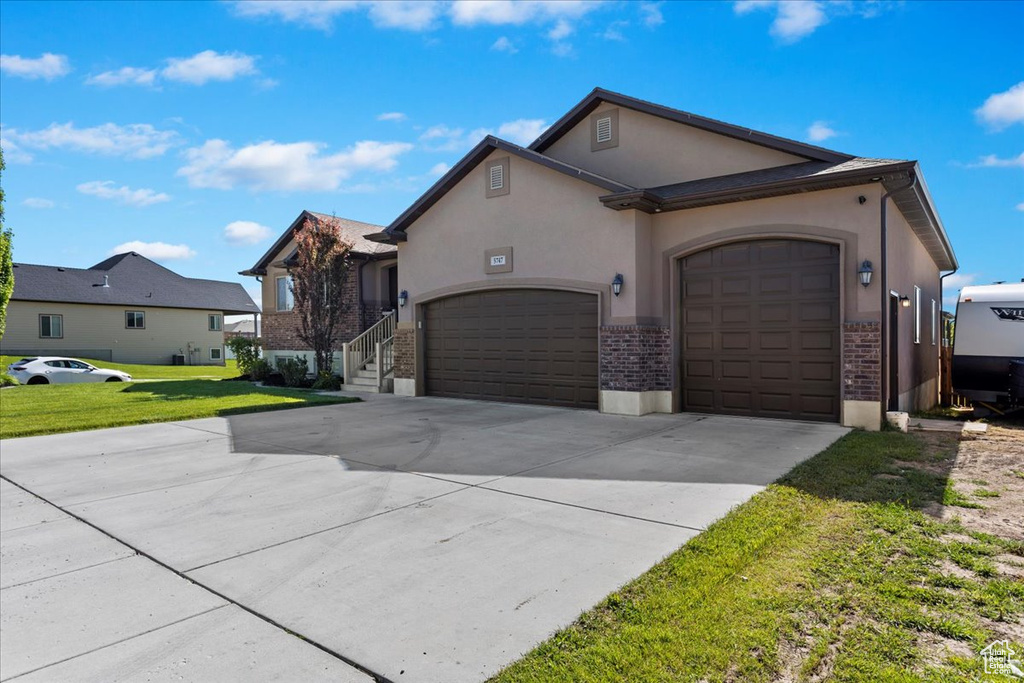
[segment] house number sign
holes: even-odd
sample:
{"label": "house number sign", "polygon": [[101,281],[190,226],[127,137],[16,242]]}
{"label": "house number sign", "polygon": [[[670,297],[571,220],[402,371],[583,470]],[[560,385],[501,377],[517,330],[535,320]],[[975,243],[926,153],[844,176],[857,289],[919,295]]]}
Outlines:
{"label": "house number sign", "polygon": [[490,266],[494,267],[497,266],[502,266],[506,265],[506,256],[502,254],[503,255],[492,255],[490,258]]}
{"label": "house number sign", "polygon": [[513,255],[512,246],[500,247],[485,250],[484,255],[484,270],[485,274],[511,273],[513,269]]}

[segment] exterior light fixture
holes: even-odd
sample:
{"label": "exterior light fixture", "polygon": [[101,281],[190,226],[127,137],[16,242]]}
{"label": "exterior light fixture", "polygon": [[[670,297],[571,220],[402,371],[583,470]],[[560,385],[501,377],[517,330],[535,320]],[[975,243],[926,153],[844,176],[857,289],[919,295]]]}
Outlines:
{"label": "exterior light fixture", "polygon": [[911,305],[910,298],[904,295],[900,297],[899,302],[900,300],[900,305],[904,308],[909,308]]}
{"label": "exterior light fixture", "polygon": [[868,260],[864,260],[857,272],[859,277],[860,284],[866,288],[869,286],[872,278],[873,270],[872,263]]}
{"label": "exterior light fixture", "polygon": [[613,293],[616,297],[620,295],[624,280],[623,275],[619,273],[620,274],[616,274],[611,284]]}
{"label": "exterior light fixture", "polygon": [[400,307],[405,307],[408,299],[408,293],[406,290],[402,290],[398,297],[398,303]]}

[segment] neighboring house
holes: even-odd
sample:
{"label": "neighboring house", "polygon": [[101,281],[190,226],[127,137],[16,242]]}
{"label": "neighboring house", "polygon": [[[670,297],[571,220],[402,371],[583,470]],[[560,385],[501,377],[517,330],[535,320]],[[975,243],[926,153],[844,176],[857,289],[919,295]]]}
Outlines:
{"label": "neighboring house", "polygon": [[[886,407],[914,410],[934,405],[938,393],[940,271],[956,269],[956,259],[916,162],[855,157],[596,89],[527,148],[488,136],[374,240],[398,245],[399,288],[408,292],[394,340],[395,392],[408,395],[431,395],[583,407],[624,414],[685,411],[826,421],[878,429]],[[865,260],[872,271],[868,287],[860,283]]]}
{"label": "neighboring house", "polygon": [[240,284],[183,277],[133,251],[111,257],[87,269],[14,263],[15,288],[8,306],[6,331],[0,343],[3,355],[64,355],[126,363],[224,365],[223,316],[259,313],[256,305]]}
{"label": "neighboring house", "polygon": [[353,245],[351,251],[352,267],[342,293],[346,310],[339,330],[338,344],[347,343],[380,320],[385,313],[397,309],[397,263],[395,247],[366,240],[365,235],[379,232],[384,227],[307,211],[303,211],[254,266],[239,274],[256,277],[262,284],[262,347],[264,357],[273,364],[278,357],[305,356],[312,370],[314,363],[312,350],[299,339],[299,319],[292,309],[293,305],[289,267],[295,263],[297,249],[294,236],[308,218],[313,221],[334,219],[338,223],[342,238]]}

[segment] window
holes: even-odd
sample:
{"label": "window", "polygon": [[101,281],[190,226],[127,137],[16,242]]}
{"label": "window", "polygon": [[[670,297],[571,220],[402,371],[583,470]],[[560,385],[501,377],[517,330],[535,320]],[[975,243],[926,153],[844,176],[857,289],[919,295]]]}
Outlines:
{"label": "window", "polygon": [[208,314],[208,327],[209,331],[222,331],[222,316],[219,314]]}
{"label": "window", "polygon": [[485,196],[489,198],[506,195],[510,193],[510,157],[502,157],[504,158],[493,159],[487,162],[487,171],[485,175]]}
{"label": "window", "polygon": [[210,355],[210,360],[222,360],[222,348],[218,347],[213,347],[209,349]]}
{"label": "window", "polygon": [[290,284],[290,277],[286,276],[276,277],[276,311],[288,311],[292,310],[294,305],[292,292]]}
{"label": "window", "polygon": [[915,345],[921,343],[921,324],[922,320],[921,309],[921,291],[919,287],[915,285],[914,288],[914,323],[915,325],[914,340]]}
{"label": "window", "polygon": [[145,313],[142,311],[125,311],[125,325],[126,329],[145,329]]}
{"label": "window", "polygon": [[938,324],[936,300],[932,299],[931,302],[931,344],[934,346],[937,342]]}
{"label": "window", "polygon": [[62,315],[47,314],[39,315],[40,327],[39,338],[63,338],[63,334]]}

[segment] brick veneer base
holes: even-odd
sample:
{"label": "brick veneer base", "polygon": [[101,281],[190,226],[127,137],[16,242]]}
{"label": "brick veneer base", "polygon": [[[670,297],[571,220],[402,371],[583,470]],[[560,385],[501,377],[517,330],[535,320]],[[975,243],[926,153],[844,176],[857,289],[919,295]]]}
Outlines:
{"label": "brick veneer base", "polygon": [[605,326],[600,328],[600,354],[601,370],[600,385],[602,390],[631,391],[671,390],[671,335],[668,327],[631,325],[626,326]]}
{"label": "brick veneer base", "polygon": [[[309,350],[310,347],[299,339],[299,318],[293,311],[284,312],[268,311],[263,314],[263,327],[262,331],[263,347],[267,351],[282,350]],[[373,323],[379,320],[379,304],[372,304],[376,310],[369,310],[358,303],[357,279],[353,270],[347,278],[342,288],[342,300],[350,302],[343,313],[338,329],[337,340],[339,351],[341,344],[349,342],[369,326],[367,322],[372,318]]]}
{"label": "brick veneer base", "polygon": [[879,401],[881,388],[881,367],[880,324],[876,322],[849,322],[843,325],[843,362],[842,391],[844,400]]}
{"label": "brick veneer base", "polygon": [[394,352],[394,377],[404,379],[415,379],[415,329],[400,328],[395,331],[393,354]]}

